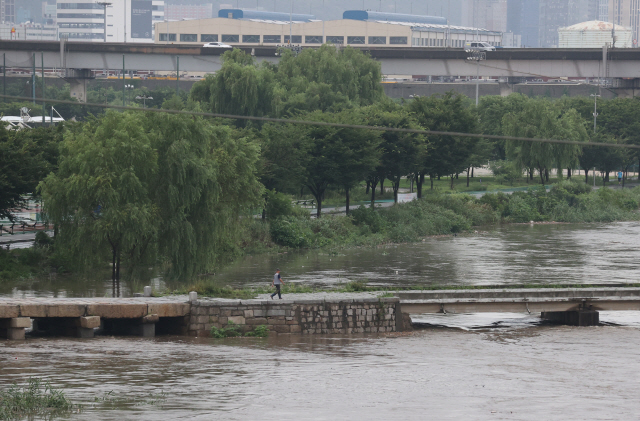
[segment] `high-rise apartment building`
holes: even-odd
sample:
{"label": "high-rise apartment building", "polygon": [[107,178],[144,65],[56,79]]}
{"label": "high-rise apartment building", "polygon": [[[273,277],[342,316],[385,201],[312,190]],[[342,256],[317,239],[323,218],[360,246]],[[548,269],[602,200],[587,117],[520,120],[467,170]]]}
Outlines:
{"label": "high-rise apartment building", "polygon": [[493,31],[505,32],[507,27],[507,0],[464,0],[462,7],[462,26],[487,29]]}
{"label": "high-rise apartment building", "polygon": [[583,22],[595,20],[601,20],[609,15],[609,0],[508,0],[507,7],[507,31],[522,35],[522,45],[529,47],[542,47],[546,48],[558,46],[558,28],[566,27]]}
{"label": "high-rise apartment building", "polygon": [[638,39],[640,39],[640,0],[609,0],[608,9],[609,17],[608,21],[622,26],[632,28],[633,42],[634,46],[638,46]]}
{"label": "high-rise apartment building", "polygon": [[105,36],[107,42],[153,42],[153,23],[164,20],[164,0],[104,0],[103,5],[93,0],[57,0],[57,21],[60,37],[67,38],[71,41],[76,40],[100,42],[104,42]]}
{"label": "high-rise apartment building", "polygon": [[539,42],[540,0],[507,0],[507,31],[521,36],[521,42],[523,47],[539,47]]}
{"label": "high-rise apartment building", "polygon": [[16,21],[16,17],[15,0],[4,0],[3,3],[2,9],[4,12],[4,16],[2,16],[2,21],[8,23],[15,23]]}

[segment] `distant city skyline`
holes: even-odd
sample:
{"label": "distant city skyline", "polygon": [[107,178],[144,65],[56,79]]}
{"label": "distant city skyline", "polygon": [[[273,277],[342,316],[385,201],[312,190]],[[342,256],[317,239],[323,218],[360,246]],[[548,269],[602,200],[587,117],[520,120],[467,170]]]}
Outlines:
{"label": "distant city skyline", "polygon": [[[284,12],[289,12],[293,6],[293,13],[311,14],[322,20],[341,20],[344,10],[374,10],[382,12],[438,16],[444,17],[453,25],[482,28],[494,31],[509,32],[521,36],[522,45],[529,47],[552,47],[558,45],[558,29],[585,21],[602,20],[631,28],[634,40],[640,39],[640,0],[292,0],[166,0],[168,19],[175,20],[215,17],[220,7],[226,7]],[[35,23],[52,22],[51,15],[47,10],[55,9],[56,0],[3,0],[0,10],[2,22],[13,23],[29,20]],[[117,4],[126,0],[112,0]]]}

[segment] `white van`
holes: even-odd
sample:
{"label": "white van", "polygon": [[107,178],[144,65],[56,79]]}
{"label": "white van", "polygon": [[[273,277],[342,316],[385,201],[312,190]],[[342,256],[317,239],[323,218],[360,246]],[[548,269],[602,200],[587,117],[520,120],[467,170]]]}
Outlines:
{"label": "white van", "polygon": [[486,42],[467,42],[465,45],[465,50],[478,51],[495,51],[496,49],[495,47],[490,44]]}

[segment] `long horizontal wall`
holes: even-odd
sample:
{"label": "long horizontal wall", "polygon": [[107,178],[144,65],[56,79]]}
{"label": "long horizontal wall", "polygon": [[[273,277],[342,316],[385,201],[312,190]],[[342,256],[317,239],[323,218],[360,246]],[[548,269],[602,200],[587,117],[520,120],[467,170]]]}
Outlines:
{"label": "long horizontal wall", "polygon": [[402,316],[398,317],[399,298],[379,298],[381,299],[337,300],[326,300],[266,301],[250,300],[233,302],[229,301],[199,301],[192,303],[189,327],[189,336],[208,336],[212,327],[227,327],[230,321],[243,332],[251,331],[260,325],[266,325],[270,331],[282,334],[294,333],[305,334],[325,334],[379,332],[393,332],[402,329]]}

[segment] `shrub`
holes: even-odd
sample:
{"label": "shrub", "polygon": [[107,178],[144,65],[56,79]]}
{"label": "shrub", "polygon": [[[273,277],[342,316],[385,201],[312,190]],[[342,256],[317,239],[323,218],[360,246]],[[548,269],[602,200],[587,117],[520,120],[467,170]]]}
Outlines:
{"label": "shrub", "polygon": [[268,219],[273,219],[284,216],[288,216],[292,215],[293,209],[290,197],[285,194],[277,192],[274,190],[268,190],[266,193],[266,215]]}
{"label": "shrub", "polygon": [[379,212],[372,208],[368,208],[364,206],[361,206],[351,212],[351,216],[353,221],[355,225],[360,226],[364,226],[368,227],[371,233],[378,233],[384,231],[386,226],[386,222]]}
{"label": "shrub", "polygon": [[53,245],[54,241],[55,240],[43,231],[38,231],[35,236],[34,245],[36,247],[48,247],[52,245]]}
{"label": "shrub", "polygon": [[266,325],[262,325],[258,326],[252,331],[246,333],[245,336],[250,337],[262,337],[260,338],[268,337],[269,333],[269,331]]}
{"label": "shrub", "polygon": [[295,248],[304,248],[309,247],[312,241],[313,234],[303,219],[282,217],[271,222],[270,227],[270,233],[273,241],[278,244],[288,247]]}
{"label": "shrub", "polygon": [[533,207],[531,201],[519,195],[514,194],[509,201],[507,208],[505,210],[505,217],[512,222],[521,222],[538,221],[542,219],[540,214],[537,209]]}
{"label": "shrub", "polygon": [[212,326],[211,329],[211,336],[218,339],[222,338],[243,336],[241,335],[243,334],[239,331],[237,326],[233,322],[229,321],[227,327],[219,328]]}

